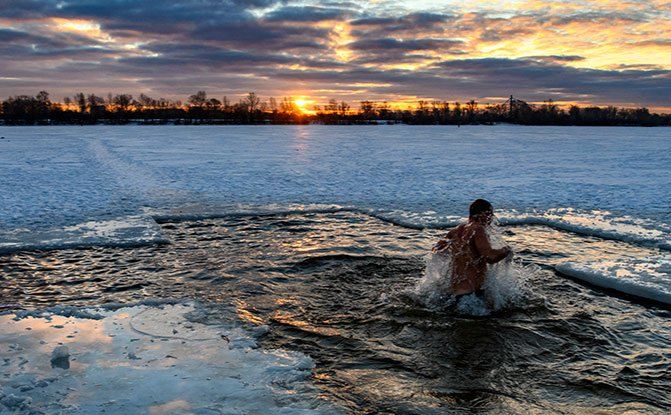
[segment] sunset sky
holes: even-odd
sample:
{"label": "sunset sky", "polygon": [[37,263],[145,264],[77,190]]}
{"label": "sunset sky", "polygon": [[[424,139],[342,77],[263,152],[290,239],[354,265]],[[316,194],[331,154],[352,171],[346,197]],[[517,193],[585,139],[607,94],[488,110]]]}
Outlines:
{"label": "sunset sky", "polygon": [[671,4],[670,0],[606,1],[353,1],[196,0],[174,1],[152,0],[0,0],[0,99],[15,94],[32,94],[46,88],[56,100],[79,91],[103,95],[123,92],[182,99],[200,89],[219,99],[225,94],[233,100],[252,90],[264,97],[293,96],[307,106],[334,98],[354,103],[360,99],[386,100],[401,105],[423,99],[499,101],[511,94],[530,101],[542,101],[551,97],[554,101],[648,107],[671,111]]}

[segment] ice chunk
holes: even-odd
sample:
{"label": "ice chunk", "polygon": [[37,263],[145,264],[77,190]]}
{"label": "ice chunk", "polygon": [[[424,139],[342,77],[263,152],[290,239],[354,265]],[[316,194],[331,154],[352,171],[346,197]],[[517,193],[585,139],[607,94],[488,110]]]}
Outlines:
{"label": "ice chunk", "polygon": [[129,247],[159,244],[168,242],[160,227],[151,217],[141,216],[130,216],[111,220],[89,221],[73,226],[58,228],[39,230],[17,229],[10,232],[0,233],[0,254],[28,250],[51,250],[77,248],[96,246]]}
{"label": "ice chunk", "polygon": [[[227,336],[241,343],[250,342],[268,330],[262,326],[252,331],[228,325],[211,325],[187,319],[191,315],[207,315],[207,311],[195,312],[201,308],[190,304],[175,304],[159,307],[137,306],[109,309],[97,308],[93,314],[101,314],[103,319],[91,319],[42,313],[51,317],[51,322],[40,316],[14,319],[12,315],[0,316],[0,347],[14,363],[21,356],[28,358],[22,368],[14,364],[3,368],[4,377],[0,377],[0,390],[12,389],[32,378],[37,386],[24,391],[21,396],[3,396],[3,404],[11,405],[11,413],[24,411],[21,406],[30,405],[30,411],[82,415],[109,413],[239,413],[273,413],[294,414],[341,413],[338,408],[321,398],[310,381],[314,364],[309,357],[297,352],[244,347],[228,348]],[[67,359],[72,350],[77,350],[76,360],[71,359],[69,371],[53,370],[42,357],[51,351],[53,360]],[[68,331],[53,329],[54,322],[78,331],[76,338],[67,338]],[[30,332],[24,329],[29,325],[36,328]],[[55,348],[51,345],[64,343]]]}
{"label": "ice chunk", "polygon": [[584,263],[582,264],[570,262],[563,263],[556,266],[556,270],[561,273],[597,286],[621,292],[627,294],[671,305],[671,261],[664,258],[646,258],[644,259],[624,259],[617,261]]}
{"label": "ice chunk", "polygon": [[51,357],[51,364],[53,368],[69,369],[70,365],[69,358],[70,356],[68,347],[63,345],[64,346],[59,346],[55,348],[52,352]]}
{"label": "ice chunk", "polygon": [[4,405],[11,413],[31,407],[32,400],[30,397],[22,396],[16,396],[12,394],[0,397],[0,404]]}

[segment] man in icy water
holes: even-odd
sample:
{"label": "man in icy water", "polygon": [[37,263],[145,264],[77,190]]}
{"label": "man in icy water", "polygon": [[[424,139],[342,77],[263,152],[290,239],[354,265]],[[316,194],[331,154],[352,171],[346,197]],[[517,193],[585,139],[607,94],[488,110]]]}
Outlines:
{"label": "man in icy water", "polygon": [[450,286],[452,294],[457,298],[474,293],[479,296],[483,295],[483,286],[487,270],[487,264],[494,264],[504,259],[511,254],[511,249],[507,246],[500,249],[494,249],[491,245],[488,237],[486,228],[490,226],[494,215],[492,204],[483,199],[477,199],[469,206],[469,219],[467,223],[458,226],[447,233],[433,248],[433,252],[448,252],[452,259],[452,268]]}

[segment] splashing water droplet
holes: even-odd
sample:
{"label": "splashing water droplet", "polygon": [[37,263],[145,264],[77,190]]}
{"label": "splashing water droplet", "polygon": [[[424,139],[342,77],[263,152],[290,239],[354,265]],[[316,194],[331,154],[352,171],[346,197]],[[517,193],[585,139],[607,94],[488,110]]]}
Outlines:
{"label": "splashing water droplet", "polygon": [[[451,293],[450,282],[452,278],[452,257],[447,249],[437,253],[431,253],[426,256],[426,266],[424,274],[414,288],[413,297],[424,306],[430,309],[443,310],[456,306],[457,313],[478,316],[484,316],[489,314],[493,311],[498,311],[509,308],[523,307],[531,295],[532,291],[528,282],[533,275],[538,272],[538,268],[532,265],[525,265],[518,261],[514,261],[510,257],[499,263],[488,265],[487,274],[483,287],[484,291],[484,299],[474,294],[462,296],[459,300]],[[500,249],[506,245],[497,229],[493,226],[487,228],[487,235],[493,248]]]}

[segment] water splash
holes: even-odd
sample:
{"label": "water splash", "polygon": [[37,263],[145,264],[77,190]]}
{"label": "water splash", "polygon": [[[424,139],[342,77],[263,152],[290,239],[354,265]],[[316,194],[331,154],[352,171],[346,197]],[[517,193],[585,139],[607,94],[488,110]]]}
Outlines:
{"label": "water splash", "polygon": [[452,269],[452,257],[448,252],[442,251],[443,252],[431,253],[425,257],[426,265],[424,274],[415,287],[412,296],[421,304],[430,309],[443,309],[453,306],[455,302],[455,298],[451,293],[450,284]]}
{"label": "water splash", "polygon": [[496,264],[489,265],[484,285],[485,295],[489,308],[493,311],[499,311],[504,309],[521,308],[525,306],[532,295],[532,290],[529,282],[533,275],[539,272],[539,268],[533,264],[525,265],[519,260],[505,260]]}
{"label": "water splash", "polygon": [[[531,296],[532,292],[531,288],[528,282],[532,276],[539,271],[538,267],[534,265],[525,265],[519,260],[514,260],[512,255],[498,263],[488,265],[487,274],[484,285],[485,295],[488,304],[493,311],[497,311],[508,308],[523,307],[527,299]],[[486,227],[486,232],[491,246],[495,249],[500,249],[507,245],[502,236],[496,224]]]}
{"label": "water splash", "polygon": [[[414,288],[413,297],[425,307],[435,310],[455,309],[459,314],[482,316],[505,309],[523,307],[531,295],[532,291],[528,282],[533,275],[538,272],[538,267],[531,265],[526,265],[519,261],[514,260],[510,257],[499,263],[488,265],[487,273],[483,287],[485,294],[483,298],[474,294],[463,296],[458,300],[451,292],[450,283],[452,276],[452,258],[448,250],[435,253],[431,253],[426,256],[426,265],[424,274]],[[493,248],[499,249],[507,245],[494,225],[487,229],[487,235]]]}

